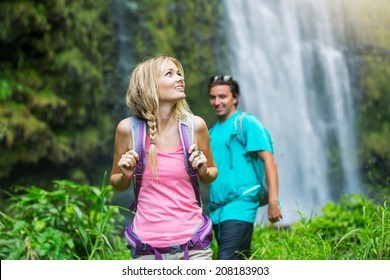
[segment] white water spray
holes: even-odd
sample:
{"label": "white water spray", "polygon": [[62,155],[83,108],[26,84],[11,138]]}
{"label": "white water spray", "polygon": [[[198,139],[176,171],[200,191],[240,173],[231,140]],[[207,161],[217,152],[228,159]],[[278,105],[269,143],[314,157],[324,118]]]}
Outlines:
{"label": "white water spray", "polygon": [[[270,131],[275,141],[285,153],[283,157],[276,148],[275,154],[278,164],[280,198],[284,205],[283,212],[284,216],[283,223],[288,224],[299,219],[299,212],[305,215],[315,213],[328,201],[338,199],[341,194],[361,191],[357,167],[357,163],[353,109],[348,68],[338,38],[343,38],[342,19],[337,8],[332,10],[327,0],[310,1],[306,0],[224,0],[227,20],[226,28],[230,47],[229,60],[231,74],[238,80],[241,90],[240,109],[255,114]],[[257,221],[266,221],[265,217],[266,209],[260,209]]]}

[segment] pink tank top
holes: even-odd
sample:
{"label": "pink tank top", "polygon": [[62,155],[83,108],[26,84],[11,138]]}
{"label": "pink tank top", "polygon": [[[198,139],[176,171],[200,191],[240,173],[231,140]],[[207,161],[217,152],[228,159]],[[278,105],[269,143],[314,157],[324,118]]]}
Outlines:
{"label": "pink tank top", "polygon": [[137,210],[134,219],[134,231],[140,238],[144,242],[154,247],[163,247],[186,243],[202,222],[202,210],[199,206],[188,174],[185,168],[183,150],[181,142],[176,150],[171,152],[162,151],[157,149],[158,165],[158,172],[159,176],[157,180],[152,177],[148,158],[149,158],[150,139],[147,135],[145,144],[146,158],[146,163],[144,173],[142,179],[142,184],[138,199]]}

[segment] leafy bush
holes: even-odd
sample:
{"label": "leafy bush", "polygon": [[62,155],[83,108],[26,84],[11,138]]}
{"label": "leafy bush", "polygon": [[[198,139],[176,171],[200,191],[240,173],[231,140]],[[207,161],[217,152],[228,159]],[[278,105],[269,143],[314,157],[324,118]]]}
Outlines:
{"label": "leafy bush", "polygon": [[123,217],[119,211],[119,207],[107,204],[111,196],[111,186],[107,186],[103,183],[101,188],[93,186],[81,185],[65,180],[57,180],[54,184],[51,191],[36,187],[18,187],[17,194],[10,197],[10,203],[4,213],[0,211],[0,259],[42,259],[47,260],[70,259],[120,259],[129,258],[123,235],[122,221]]}
{"label": "leafy bush", "polygon": [[[117,112],[111,108],[115,103],[118,89],[114,80],[116,55],[114,54],[116,43],[114,24],[111,17],[111,1],[102,0],[54,1],[28,0],[1,0],[0,5],[0,82],[0,155],[0,177],[9,185],[40,181],[51,182],[53,178],[71,178],[73,171],[83,170],[91,183],[100,180],[93,177],[102,168],[99,163],[107,162],[110,157],[112,138]],[[18,173],[21,165],[25,168],[23,176]]]}

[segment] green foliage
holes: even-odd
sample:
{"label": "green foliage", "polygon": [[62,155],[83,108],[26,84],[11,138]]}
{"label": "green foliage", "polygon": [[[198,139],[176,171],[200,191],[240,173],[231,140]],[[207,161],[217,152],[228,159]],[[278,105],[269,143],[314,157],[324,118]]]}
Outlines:
{"label": "green foliage", "polygon": [[[364,130],[364,137],[362,136],[362,140],[363,147],[368,147],[371,153],[382,156],[386,154],[390,154],[390,147],[388,141],[390,138],[390,112],[389,108],[390,104],[390,83],[389,79],[390,75],[390,58],[385,59],[378,55],[368,55],[366,59],[367,65],[362,82],[364,86],[365,94],[360,105],[360,111],[361,117],[359,120],[361,125]],[[369,119],[365,117],[369,115]]]}
{"label": "green foliage", "polygon": [[51,192],[34,186],[28,187],[19,187],[16,194],[10,198],[9,205],[5,211],[0,213],[0,259],[36,259],[51,260],[74,259],[106,259],[129,258],[129,254],[122,236],[123,230],[121,225],[123,217],[119,212],[119,207],[108,204],[112,194],[112,187],[105,185],[106,177],[104,176],[103,185],[99,187],[77,184],[67,180],[55,181]]}
{"label": "green foliage", "polygon": [[[9,205],[5,211],[0,213],[0,259],[43,259],[48,260],[71,259],[115,259],[128,260],[130,256],[123,235],[123,217],[119,211],[121,207],[110,205],[112,186],[105,186],[105,177],[102,186],[98,187],[78,184],[66,180],[55,181],[51,192],[34,186],[19,188],[19,192],[8,200]],[[252,241],[252,259],[271,260],[386,260],[390,258],[390,223],[389,200],[380,205],[359,195],[346,195],[337,203],[329,203],[323,207],[321,214],[310,217],[302,217],[300,221],[286,228],[256,225]],[[211,245],[214,255],[215,260],[218,246],[214,239]]]}
{"label": "green foliage", "polygon": [[[374,185],[379,187],[381,193],[390,194],[390,180],[389,176],[390,162],[390,147],[389,143],[390,135],[390,78],[390,51],[389,47],[390,41],[390,2],[383,0],[359,0],[351,1],[342,1],[346,26],[346,31],[350,50],[349,55],[354,67],[353,71],[358,71],[359,94],[356,94],[357,106],[357,124],[359,143],[359,155],[364,178],[367,182],[368,188]],[[379,183],[377,176],[382,178]],[[376,174],[374,179],[371,174]]]}
{"label": "green foliage", "polygon": [[390,225],[389,200],[382,205],[377,204],[372,200],[366,200],[363,196],[353,195],[346,195],[340,199],[339,203],[329,203],[324,206],[320,215],[307,218],[302,216],[301,221],[291,226],[287,229],[281,229],[256,227],[252,243],[253,259],[314,260],[385,260],[390,258]]}
{"label": "green foliage", "polygon": [[110,1],[99,0],[67,1],[39,1],[5,0],[0,2],[0,47],[2,51],[0,55],[0,139],[0,178],[9,176],[22,164],[39,164],[43,161],[51,162],[53,167],[66,163],[74,167],[66,173],[63,167],[61,175],[49,166],[46,172],[54,176],[68,178],[73,169],[82,168],[90,171],[94,170],[98,158],[110,158],[114,125],[109,97],[114,89],[109,85],[114,65],[108,63],[113,57],[114,43],[112,22],[108,20],[110,15]]}

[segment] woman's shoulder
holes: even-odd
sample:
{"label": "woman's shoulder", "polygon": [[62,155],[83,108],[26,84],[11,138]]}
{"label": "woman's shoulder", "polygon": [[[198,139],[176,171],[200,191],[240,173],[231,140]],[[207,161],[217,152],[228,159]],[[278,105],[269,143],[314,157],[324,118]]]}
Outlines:
{"label": "woman's shoulder", "polygon": [[126,118],[119,121],[117,126],[115,140],[116,143],[122,143],[119,145],[126,145],[126,148],[122,148],[127,150],[122,152],[124,153],[128,150],[131,150],[133,146],[132,141],[131,125],[129,116]]}
{"label": "woman's shoulder", "polygon": [[197,115],[193,115],[193,119],[198,122],[204,122],[203,118],[201,118],[201,117]]}
{"label": "woman's shoulder", "polygon": [[206,126],[206,123],[204,119],[199,116],[195,115],[193,115],[193,119],[195,128],[199,127],[203,127]]}
{"label": "woman's shoulder", "polygon": [[120,120],[117,126],[117,132],[118,132],[122,134],[130,133],[130,117],[127,117],[127,118]]}

